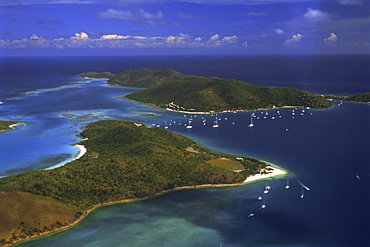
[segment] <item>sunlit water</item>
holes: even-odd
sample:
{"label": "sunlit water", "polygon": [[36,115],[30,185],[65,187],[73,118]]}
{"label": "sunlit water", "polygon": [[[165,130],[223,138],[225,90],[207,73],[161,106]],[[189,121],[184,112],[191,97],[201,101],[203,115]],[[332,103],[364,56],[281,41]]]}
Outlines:
{"label": "sunlit water", "polygon": [[[140,90],[108,86],[104,80],[89,80],[72,76],[62,76],[63,72],[58,72],[58,76],[52,73],[44,80],[40,77],[40,91],[35,84],[31,90],[15,90],[17,86],[9,87],[2,92],[0,109],[1,119],[22,122],[14,130],[0,134],[0,177],[63,164],[77,156],[78,149],[72,146],[80,140],[77,136],[83,126],[94,121],[106,119],[118,119],[135,121],[162,128],[191,137],[203,145],[221,152],[249,156],[274,163],[287,169],[292,173],[289,190],[285,190],[286,178],[268,180],[273,189],[264,195],[265,180],[248,185],[233,187],[176,191],[147,201],[109,206],[94,211],[85,221],[70,230],[40,239],[24,243],[19,246],[319,246],[367,246],[367,226],[369,220],[370,172],[369,145],[370,135],[370,105],[335,101],[331,109],[323,110],[280,109],[271,110],[207,115],[186,114],[167,112],[115,97]],[[300,198],[302,188],[297,180],[308,186],[310,191],[304,190],[304,198]],[[333,87],[333,91],[345,94],[344,86],[340,83],[338,88]],[[311,84],[307,82],[304,87],[321,89],[317,82]],[[262,195],[267,208],[261,209],[262,201],[256,199]],[[211,126],[216,118],[220,125],[217,129]],[[162,66],[169,67],[169,61],[162,58]],[[254,128],[247,127],[253,114]],[[185,128],[191,118],[193,129]],[[89,71],[81,65],[78,72]],[[153,113],[159,116],[141,116],[147,113]],[[367,88],[366,84],[360,83],[358,88]],[[142,60],[142,67],[151,67]],[[183,69],[191,72],[191,66]],[[252,211],[255,217],[247,217]],[[19,85],[21,89],[29,86]]]}

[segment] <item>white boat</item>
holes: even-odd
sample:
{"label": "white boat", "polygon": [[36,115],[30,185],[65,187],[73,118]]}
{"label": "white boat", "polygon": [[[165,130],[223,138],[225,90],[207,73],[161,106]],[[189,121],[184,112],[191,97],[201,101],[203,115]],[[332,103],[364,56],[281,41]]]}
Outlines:
{"label": "white boat", "polygon": [[187,126],[186,127],[187,129],[191,129],[192,128],[191,121],[192,120],[189,120]]}
{"label": "white boat", "polygon": [[247,216],[249,217],[253,217],[254,215],[253,211],[253,207],[251,207],[251,211],[249,215]]}
{"label": "white boat", "polygon": [[219,127],[219,125],[217,121],[217,117],[215,121],[214,122],[214,123],[212,127],[217,128]]}
{"label": "white boat", "polygon": [[271,188],[271,186],[269,186],[269,183],[266,183],[265,190],[270,190]]}
{"label": "white boat", "polygon": [[250,119],[251,117],[251,121],[249,125],[247,126],[249,127],[253,127],[254,126],[253,121],[253,115],[252,113]]}
{"label": "white boat", "polygon": [[286,184],[285,189],[289,189],[290,188],[289,181],[289,177],[287,180],[287,186]]}
{"label": "white boat", "polygon": [[262,209],[266,208],[266,204],[264,199],[263,202],[261,206],[261,210]]}
{"label": "white boat", "polygon": [[263,199],[261,195],[259,198],[258,196],[258,200],[262,200]]}
{"label": "white boat", "polygon": [[304,197],[304,191],[302,186],[302,191],[300,197],[302,200]]}

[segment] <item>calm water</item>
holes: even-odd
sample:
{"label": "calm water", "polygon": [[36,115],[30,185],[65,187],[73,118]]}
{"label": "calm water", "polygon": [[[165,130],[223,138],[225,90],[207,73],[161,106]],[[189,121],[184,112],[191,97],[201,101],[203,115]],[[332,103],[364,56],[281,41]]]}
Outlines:
{"label": "calm water", "polygon": [[[151,57],[73,58],[15,58],[1,60],[0,95],[0,118],[22,122],[15,130],[0,134],[0,177],[54,166],[66,162],[77,155],[78,150],[71,145],[79,141],[76,136],[84,125],[102,119],[118,119],[138,121],[154,126],[169,126],[169,130],[191,137],[206,146],[221,152],[250,156],[277,164],[292,172],[289,190],[285,190],[286,178],[270,180],[271,192],[265,195],[266,209],[260,209],[261,202],[256,199],[263,193],[265,181],[237,187],[177,191],[148,201],[104,207],[94,212],[79,226],[64,232],[19,245],[22,246],[242,246],[368,246],[368,222],[370,218],[370,109],[369,105],[335,101],[333,108],[326,110],[295,110],[294,115],[291,109],[262,111],[255,112],[254,127],[248,128],[251,112],[218,114],[205,116],[171,113],[113,97],[139,90],[107,86],[104,80],[86,80],[74,76],[78,73],[88,71],[111,71],[116,73],[125,70],[145,67],[157,69],[172,68],[184,73],[238,79],[265,86],[290,86],[321,94],[326,93],[345,95],[369,91],[369,74],[370,56],[356,56],[228,57]],[[296,180],[301,181],[310,188],[301,200],[301,187]],[[188,130],[184,126],[190,117],[194,127]],[[141,113],[157,113],[158,117],[142,117]],[[220,128],[211,128],[216,116],[220,124]],[[253,218],[247,217],[251,210],[256,214]]]}

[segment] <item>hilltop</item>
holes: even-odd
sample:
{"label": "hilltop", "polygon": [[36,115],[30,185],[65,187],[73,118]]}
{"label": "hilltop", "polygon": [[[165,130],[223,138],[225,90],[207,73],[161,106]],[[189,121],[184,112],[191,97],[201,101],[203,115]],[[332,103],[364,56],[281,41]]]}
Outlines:
{"label": "hilltop", "polygon": [[113,85],[117,85],[127,87],[146,88],[158,85],[172,81],[177,80],[188,80],[196,78],[200,78],[200,76],[189,75],[185,75],[171,69],[153,70],[154,69],[142,68],[144,69],[130,70],[124,71],[117,74],[116,75],[109,72],[101,72],[103,73],[92,72],[82,73],[77,76],[92,78],[104,78],[108,79],[108,83]]}
{"label": "hilltop", "polygon": [[[240,184],[250,175],[256,174],[266,169],[266,164],[253,159],[235,157],[213,152],[200,146],[190,139],[161,128],[149,128],[138,123],[122,121],[108,120],[88,124],[80,135],[85,139],[80,144],[87,148],[87,153],[79,159],[53,170],[36,171],[2,178],[0,180],[0,244],[9,244],[30,237],[40,235],[69,226],[85,215],[87,211],[97,205],[129,199],[136,199],[152,197],[169,190],[185,186],[193,186],[207,184]],[[237,167],[238,172],[233,171],[228,166]]]}
{"label": "hilltop", "polygon": [[366,102],[370,102],[370,92],[366,93],[358,94],[356,94],[345,98],[345,100],[355,102],[361,102],[365,103]]}
{"label": "hilltop", "polygon": [[126,97],[133,100],[154,105],[171,110],[192,111],[199,112],[222,111],[249,110],[289,106],[293,107],[326,108],[330,107],[331,103],[321,97],[314,94],[293,88],[281,87],[262,87],[231,79],[209,78],[198,78],[185,81],[179,80],[156,86],[127,95]]}
{"label": "hilltop", "polygon": [[[296,107],[325,108],[330,107],[331,103],[321,97],[308,92],[293,88],[279,87],[266,87],[254,85],[239,80],[227,79],[223,79],[214,77],[210,78],[192,75],[184,75],[174,70],[166,69],[162,70],[142,69],[137,70],[130,70],[122,72],[109,78],[108,83],[128,87],[148,88],[147,89],[130,94],[125,97],[141,102],[155,105],[159,107],[174,110],[203,112],[231,110],[251,110],[261,108],[268,108],[289,106]],[[79,75],[82,76],[87,75],[84,73]]]}

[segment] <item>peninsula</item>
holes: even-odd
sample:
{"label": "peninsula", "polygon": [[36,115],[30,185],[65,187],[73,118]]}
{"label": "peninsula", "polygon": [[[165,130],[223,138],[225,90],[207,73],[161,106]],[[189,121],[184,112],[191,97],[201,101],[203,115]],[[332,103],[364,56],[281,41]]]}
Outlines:
{"label": "peninsula", "polygon": [[92,210],[100,206],[113,203],[147,199],[180,188],[195,188],[199,186],[216,186],[239,185],[246,181],[253,181],[253,175],[259,175],[255,178],[264,178],[285,173],[257,160],[244,157],[236,157],[211,151],[199,145],[190,139],[161,128],[149,128],[139,123],[124,121],[106,120],[93,123],[86,126],[80,136],[84,139],[79,144],[86,148],[87,152],[81,157],[56,169],[37,171],[1,178],[0,185],[0,245],[7,246],[26,239],[40,236],[69,227],[79,222]]}
{"label": "peninsula", "polygon": [[0,133],[5,131],[12,130],[14,126],[15,126],[20,123],[11,121],[0,120]]}
{"label": "peninsula", "polygon": [[223,79],[215,77],[210,78],[193,75],[184,75],[174,70],[166,69],[162,70],[142,69],[125,71],[115,75],[107,73],[109,72],[98,73],[92,72],[79,74],[79,76],[101,78],[108,74],[108,84],[117,85],[128,87],[147,88],[143,90],[124,96],[129,99],[174,111],[195,112],[214,112],[276,108],[289,106],[293,107],[312,108],[327,108],[332,105],[324,98],[311,93],[293,88],[281,87],[266,87],[254,85],[242,81],[231,79]]}

